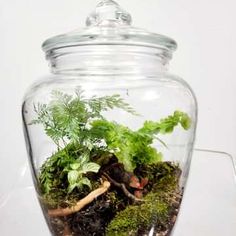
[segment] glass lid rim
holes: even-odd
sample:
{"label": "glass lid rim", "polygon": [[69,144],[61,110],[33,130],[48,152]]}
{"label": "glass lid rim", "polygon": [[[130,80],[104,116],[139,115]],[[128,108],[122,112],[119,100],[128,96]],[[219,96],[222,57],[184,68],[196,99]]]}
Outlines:
{"label": "glass lid rim", "polygon": [[144,29],[138,28],[132,26],[132,16],[117,3],[113,0],[99,0],[100,2],[96,7],[94,11],[87,17],[86,22],[86,27],[81,29],[76,30],[68,33],[55,36],[48,39],[42,44],[42,49],[46,52],[57,48],[75,46],[107,44],[108,45],[116,44],[125,45],[138,45],[157,48],[164,48],[171,52],[177,49],[177,45],[176,41],[168,37],[163,35],[150,32]]}
{"label": "glass lid rim", "polygon": [[62,34],[49,38],[42,43],[42,48],[45,52],[49,51],[63,47],[80,46],[91,45],[131,45],[144,46],[156,48],[165,47],[167,50],[174,51],[177,49],[177,42],[173,39],[164,35],[149,32],[142,29],[131,27],[120,27],[121,31],[115,34],[105,35],[101,34],[101,30],[109,30],[113,28],[107,27],[89,27],[87,28],[81,30],[83,31],[73,31],[67,34]]}

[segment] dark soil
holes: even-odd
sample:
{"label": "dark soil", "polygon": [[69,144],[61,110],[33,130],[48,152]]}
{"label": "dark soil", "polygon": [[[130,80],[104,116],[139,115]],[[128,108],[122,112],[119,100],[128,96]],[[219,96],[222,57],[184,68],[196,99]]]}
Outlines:
{"label": "dark soil", "polygon": [[69,222],[70,227],[72,231],[76,235],[81,235],[88,236],[92,235],[96,236],[100,236],[104,235],[104,234],[106,227],[110,221],[110,219],[114,217],[114,212],[113,207],[110,202],[104,201],[99,201],[90,206],[84,211],[79,212],[70,217]]}

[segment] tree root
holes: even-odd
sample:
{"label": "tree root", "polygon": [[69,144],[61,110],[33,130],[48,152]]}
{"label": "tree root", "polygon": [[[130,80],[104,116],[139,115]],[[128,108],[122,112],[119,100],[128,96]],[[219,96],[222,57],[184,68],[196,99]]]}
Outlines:
{"label": "tree root", "polygon": [[78,201],[76,205],[71,207],[48,210],[48,214],[50,217],[54,217],[65,216],[75,213],[79,211],[87,205],[93,201],[98,197],[106,192],[110,187],[110,182],[106,181],[104,181],[102,185],[102,186],[88,194],[87,196],[82,199]]}
{"label": "tree root", "polygon": [[102,173],[103,177],[104,177],[115,186],[122,189],[122,190],[126,196],[136,202],[142,202],[145,201],[136,197],[128,191],[124,183],[119,183],[117,182],[113,179],[107,174],[104,172]]}

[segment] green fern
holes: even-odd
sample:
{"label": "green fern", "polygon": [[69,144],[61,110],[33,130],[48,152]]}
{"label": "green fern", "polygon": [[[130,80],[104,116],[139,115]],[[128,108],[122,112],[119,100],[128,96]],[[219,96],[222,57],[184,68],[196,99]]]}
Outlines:
{"label": "green fern", "polygon": [[138,115],[136,111],[117,94],[109,96],[85,98],[82,89],[76,89],[74,96],[57,91],[52,91],[52,101],[48,104],[38,104],[33,107],[38,117],[30,123],[43,125],[46,134],[54,141],[59,150],[45,161],[40,170],[39,180],[42,192],[52,199],[52,195],[56,190],[63,194],[71,194],[76,189],[81,189],[86,186],[91,187],[90,181],[86,175],[87,172],[98,172],[100,166],[92,161],[92,156],[97,155],[102,152],[113,153],[124,166],[127,171],[133,171],[138,165],[156,163],[162,160],[162,155],[157,149],[152,146],[154,139],[158,140],[164,145],[166,144],[157,136],[160,134],[165,134],[173,132],[176,126],[181,125],[183,129],[188,130],[191,126],[191,119],[187,114],[176,110],[174,114],[157,122],[147,120],[139,130],[134,131],[125,126],[112,121],[109,121],[104,118],[102,112],[118,108],[134,115]]}
{"label": "green fern", "polygon": [[127,127],[119,124],[115,122],[111,122],[106,120],[96,120],[91,123],[92,127],[89,134],[100,139],[104,139],[109,149],[113,151],[117,157],[119,161],[124,164],[126,170],[133,171],[138,165],[147,164],[151,164],[156,163],[162,160],[162,153],[158,152],[158,150],[152,146],[154,139],[156,139],[160,142],[165,146],[168,146],[156,135],[161,134],[165,134],[173,132],[174,128],[180,124],[185,130],[189,129],[191,125],[191,120],[187,114],[179,111],[175,111],[173,115],[159,121],[160,122],[146,121],[142,128],[136,131],[133,131]]}
{"label": "green fern", "polygon": [[88,140],[85,140],[87,136],[87,126],[91,120],[96,119],[103,119],[104,117],[101,113],[110,109],[118,108],[123,110],[134,115],[138,115],[135,111],[129,104],[125,103],[123,99],[117,94],[110,96],[99,97],[99,98],[95,96],[90,99],[85,99],[83,95],[83,91],[81,89],[77,89],[75,93],[75,97],[68,95],[58,91],[52,91],[52,101],[48,104],[38,104],[34,106],[34,109],[37,114],[37,118],[30,123],[33,124],[43,124],[46,134],[59,146],[59,142],[64,142],[64,140],[68,140],[72,142],[78,143],[89,142]]}

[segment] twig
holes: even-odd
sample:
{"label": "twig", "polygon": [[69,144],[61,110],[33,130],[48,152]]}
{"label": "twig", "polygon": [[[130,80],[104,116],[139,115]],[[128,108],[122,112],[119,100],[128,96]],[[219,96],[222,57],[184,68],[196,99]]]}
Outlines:
{"label": "twig", "polygon": [[119,183],[117,182],[113,179],[107,174],[105,172],[101,174],[103,175],[103,176],[115,186],[122,189],[122,190],[127,197],[133,200],[133,201],[140,202],[145,201],[136,197],[128,191],[124,183]]}
{"label": "twig", "polygon": [[52,210],[48,210],[48,215],[51,217],[66,216],[75,213],[79,211],[84,207],[93,201],[99,196],[105,193],[110,187],[110,182],[106,181],[104,181],[101,187],[91,192],[85,197],[79,201],[78,201],[76,205],[71,207],[54,209]]}

